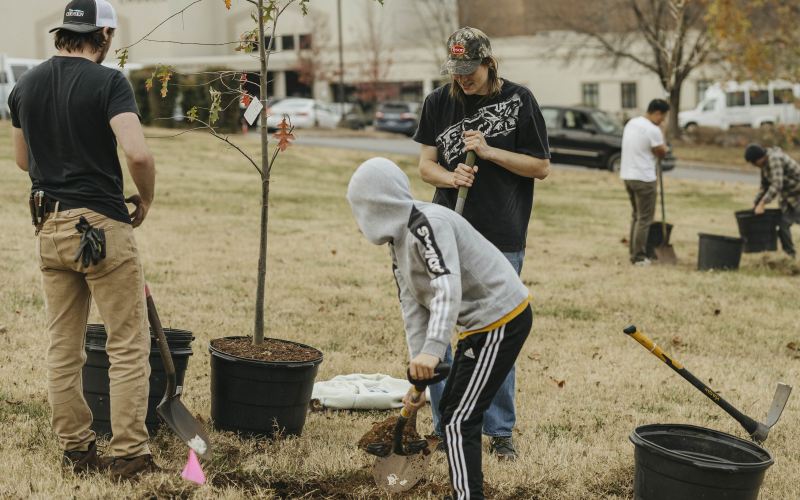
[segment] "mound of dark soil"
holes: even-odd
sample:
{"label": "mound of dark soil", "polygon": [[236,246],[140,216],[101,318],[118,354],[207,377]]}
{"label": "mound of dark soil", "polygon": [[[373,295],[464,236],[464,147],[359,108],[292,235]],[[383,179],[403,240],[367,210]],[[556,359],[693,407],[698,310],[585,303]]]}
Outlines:
{"label": "mound of dark soil", "polygon": [[[358,443],[359,448],[365,451],[368,445],[376,443],[384,443],[389,449],[393,445],[394,431],[397,420],[397,416],[392,416],[381,422],[375,422],[371,430],[364,434]],[[403,440],[403,444],[406,445],[413,441],[424,439],[418,433],[416,429],[416,412],[411,420],[407,423],[404,429]],[[426,455],[430,454],[431,450],[426,448],[423,452]]]}
{"label": "mound of dark soil", "polygon": [[212,340],[211,345],[216,349],[227,354],[255,360],[280,362],[285,361],[311,361],[321,357],[321,352],[316,349],[274,339],[265,339],[263,344],[257,346],[252,344],[252,337],[243,337],[241,338],[224,338]]}

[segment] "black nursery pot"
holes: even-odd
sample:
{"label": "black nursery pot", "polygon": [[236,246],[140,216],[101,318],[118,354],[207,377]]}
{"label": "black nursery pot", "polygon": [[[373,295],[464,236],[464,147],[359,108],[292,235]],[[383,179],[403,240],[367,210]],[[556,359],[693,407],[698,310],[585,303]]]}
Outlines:
{"label": "black nursery pot", "polygon": [[[254,360],[228,354],[208,345],[211,356],[211,415],[216,429],[242,433],[249,436],[300,435],[304,426],[307,412],[319,366],[323,360],[322,351],[319,358],[309,361],[275,362]],[[264,339],[278,341],[314,349],[306,345],[278,339]],[[231,339],[245,337],[225,337]]]}
{"label": "black nursery pot", "polygon": [[[110,362],[106,350],[107,334],[103,324],[88,324],[87,329],[85,347],[87,359],[82,370],[83,394],[93,415],[92,430],[101,435],[111,435],[109,383],[110,384],[108,372]],[[155,410],[165,394],[167,386],[167,375],[156,342],[151,329],[151,349],[149,359],[151,370],[149,381],[148,407],[145,422],[148,431],[153,434],[160,426],[162,421]],[[190,344],[195,339],[191,331],[165,328],[164,332],[176,371],[177,386],[182,387],[189,359],[194,354]]]}

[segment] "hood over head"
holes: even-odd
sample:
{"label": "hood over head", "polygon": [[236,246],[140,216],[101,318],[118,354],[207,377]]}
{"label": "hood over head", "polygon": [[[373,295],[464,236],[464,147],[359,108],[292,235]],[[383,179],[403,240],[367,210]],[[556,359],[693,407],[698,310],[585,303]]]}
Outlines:
{"label": "hood over head", "polygon": [[401,239],[405,233],[413,205],[415,201],[410,191],[410,184],[408,178],[396,164],[386,158],[373,158],[363,163],[354,174],[349,184],[347,198],[361,231],[371,243],[378,245]]}

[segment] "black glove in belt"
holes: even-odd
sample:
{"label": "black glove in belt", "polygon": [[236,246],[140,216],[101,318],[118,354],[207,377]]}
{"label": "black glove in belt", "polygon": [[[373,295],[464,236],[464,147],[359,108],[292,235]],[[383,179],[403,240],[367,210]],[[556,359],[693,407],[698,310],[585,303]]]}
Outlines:
{"label": "black glove in belt", "polygon": [[82,258],[82,265],[86,268],[90,267],[90,262],[97,266],[100,259],[106,258],[106,243],[104,229],[100,229],[94,228],[90,225],[85,217],[81,216],[75,227],[81,234],[81,237],[77,254],[74,260],[76,263]]}

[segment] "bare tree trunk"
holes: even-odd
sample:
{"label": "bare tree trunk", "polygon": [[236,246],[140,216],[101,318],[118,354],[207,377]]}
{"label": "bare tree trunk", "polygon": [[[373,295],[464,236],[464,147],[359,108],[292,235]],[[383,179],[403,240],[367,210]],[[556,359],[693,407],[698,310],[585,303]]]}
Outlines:
{"label": "bare tree trunk", "polygon": [[681,94],[681,89],[683,81],[677,81],[675,84],[668,98],[668,102],[670,106],[670,113],[667,128],[667,137],[671,139],[679,138],[680,134],[678,116],[680,110]]}
{"label": "bare tree trunk", "polygon": [[259,53],[261,66],[260,79],[260,99],[264,107],[261,111],[260,117],[262,154],[262,197],[260,233],[260,248],[258,266],[254,329],[253,334],[253,344],[262,346],[264,339],[264,312],[267,245],[268,210],[270,179],[268,148],[267,109],[266,105],[267,99],[267,69],[268,65],[266,49],[264,42],[265,38],[264,15],[263,6],[264,0],[258,0]]}

